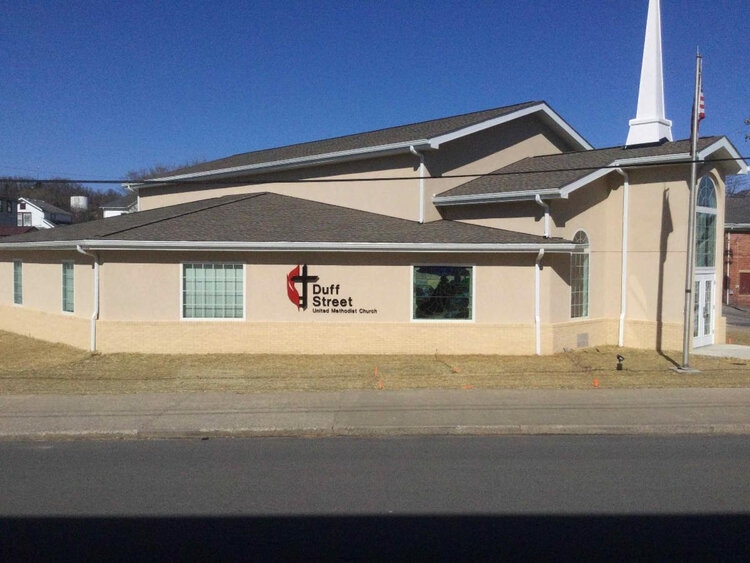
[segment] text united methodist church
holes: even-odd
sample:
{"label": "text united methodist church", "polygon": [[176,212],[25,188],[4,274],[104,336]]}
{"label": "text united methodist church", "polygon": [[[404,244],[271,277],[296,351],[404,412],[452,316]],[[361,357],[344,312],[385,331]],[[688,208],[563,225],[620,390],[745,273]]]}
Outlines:
{"label": "text united methodist church", "polygon": [[[625,145],[596,150],[545,102],[531,102],[337,138],[236,155],[176,171],[171,176],[136,185],[139,212],[11,237],[0,241],[0,329],[103,352],[216,353],[328,353],[550,354],[568,348],[610,344],[646,348],[681,349],[682,343],[690,173],[690,140],[673,141],[664,112],[657,2],[651,1],[637,114]],[[693,346],[725,341],[718,289],[726,175],[748,171],[736,150],[725,137],[711,137],[698,140],[699,173]]]}

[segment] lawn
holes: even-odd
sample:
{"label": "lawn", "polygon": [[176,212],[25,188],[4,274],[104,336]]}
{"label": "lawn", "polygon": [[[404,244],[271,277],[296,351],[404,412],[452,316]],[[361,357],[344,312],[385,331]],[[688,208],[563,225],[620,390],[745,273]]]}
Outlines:
{"label": "lawn", "polygon": [[[51,344],[0,331],[0,347],[6,350],[0,372],[0,394],[66,393],[71,394],[199,391],[226,391],[244,393],[299,390],[308,391],[331,391],[349,389],[380,389],[389,390],[431,388],[454,389],[515,389],[552,388],[564,389],[607,388],[729,387],[750,387],[750,367],[745,360],[691,356],[691,363],[700,373],[680,374],[670,369],[681,359],[681,353],[605,347],[583,349],[549,356],[380,356],[358,355],[331,356],[271,355],[182,355],[92,354],[63,345]],[[733,342],[740,343],[745,337],[750,345],[749,331],[732,335]],[[618,353],[625,357],[622,371],[616,370]]]}

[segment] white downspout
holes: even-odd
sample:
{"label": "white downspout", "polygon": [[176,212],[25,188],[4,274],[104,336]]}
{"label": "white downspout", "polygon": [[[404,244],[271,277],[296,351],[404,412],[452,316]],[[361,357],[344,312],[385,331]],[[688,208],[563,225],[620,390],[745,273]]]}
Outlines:
{"label": "white downspout", "polygon": [[99,269],[99,261],[98,256],[94,253],[84,250],[81,245],[77,245],[76,248],[79,253],[92,257],[94,261],[93,263],[94,269],[94,295],[93,312],[90,321],[90,352],[96,352],[96,321],[99,315],[99,290],[100,286]]}
{"label": "white downspout", "polygon": [[540,311],[541,273],[541,261],[545,252],[543,248],[540,248],[535,263],[535,293],[534,297],[535,307],[535,333],[536,355],[541,355],[541,315]]}
{"label": "white downspout", "polygon": [[420,161],[420,165],[419,169],[420,173],[419,207],[419,218],[418,220],[420,224],[424,222],[425,208],[424,210],[425,188],[425,180],[424,173],[425,171],[424,154],[416,150],[413,145],[410,147],[410,151],[415,155],[419,157]]}
{"label": "white downspout", "polygon": [[629,233],[628,221],[629,215],[629,174],[624,170],[619,168],[615,170],[623,176],[623,200],[622,223],[621,269],[621,300],[619,321],[618,334],[618,347],[624,347],[625,318],[626,318],[627,297],[628,237]]}
{"label": "white downspout", "polygon": [[539,194],[535,194],[535,202],[544,208],[544,238],[550,238],[549,221],[550,217],[549,212],[549,205],[544,202]]}
{"label": "white downspout", "polygon": [[726,265],[726,278],[727,284],[726,291],[725,304],[729,306],[730,300],[731,282],[731,232],[726,232],[726,238],[727,242],[726,251],[726,257],[725,261]]}

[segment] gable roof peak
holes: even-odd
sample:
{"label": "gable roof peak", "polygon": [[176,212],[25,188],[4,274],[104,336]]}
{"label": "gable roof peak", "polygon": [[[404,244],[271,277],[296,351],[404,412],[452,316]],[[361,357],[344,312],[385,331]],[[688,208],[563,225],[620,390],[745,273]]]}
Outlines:
{"label": "gable roof peak", "polygon": [[419,150],[438,149],[441,144],[510,121],[530,115],[537,115],[559,134],[572,149],[581,148],[589,150],[592,146],[543,101],[532,101],[496,108],[349,135],[239,154],[173,171],[168,175],[131,186],[135,191],[169,182],[199,178],[226,178],[280,170],[407,153],[413,148]]}

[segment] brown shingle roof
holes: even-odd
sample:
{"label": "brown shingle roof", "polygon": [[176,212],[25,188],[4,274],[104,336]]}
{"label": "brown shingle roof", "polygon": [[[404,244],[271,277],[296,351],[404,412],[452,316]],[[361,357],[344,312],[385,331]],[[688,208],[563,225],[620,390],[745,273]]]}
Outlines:
{"label": "brown shingle roof", "polygon": [[[543,190],[548,189],[559,189],[585,177],[598,169],[605,167],[618,160],[623,159],[663,156],[690,152],[690,143],[688,139],[656,145],[631,147],[617,147],[532,157],[526,158],[496,171],[491,174],[470,181],[438,195],[438,197],[446,197]],[[699,140],[699,151],[722,138],[720,137],[707,137]]]}
{"label": "brown shingle roof", "polygon": [[743,195],[731,196],[726,198],[725,220],[725,224],[750,224],[750,195],[743,193]]}
{"label": "brown shingle roof", "polygon": [[546,239],[539,236],[458,222],[442,220],[423,224],[413,221],[271,193],[261,193],[236,195],[204,200],[130,214],[7,238],[0,241],[0,249],[4,243],[12,243],[97,240],[104,241],[158,241],[278,243],[343,243],[520,244],[569,244],[566,240],[559,238]]}
{"label": "brown shingle roof", "polygon": [[451,133],[476,124],[534,106],[544,102],[534,101],[418,123],[393,127],[362,133],[239,154],[173,171],[168,176],[174,176],[219,170],[274,162],[367,148],[427,139]]}

